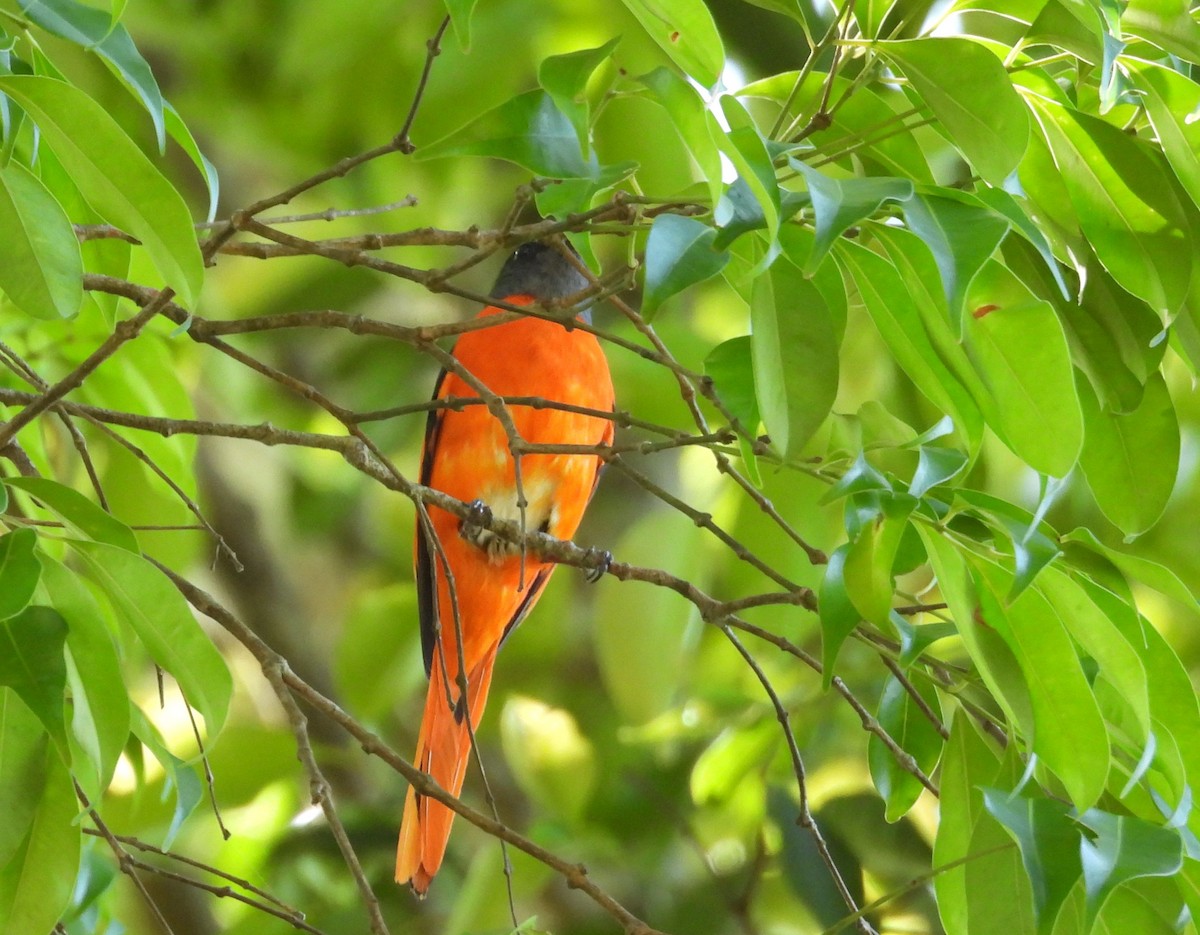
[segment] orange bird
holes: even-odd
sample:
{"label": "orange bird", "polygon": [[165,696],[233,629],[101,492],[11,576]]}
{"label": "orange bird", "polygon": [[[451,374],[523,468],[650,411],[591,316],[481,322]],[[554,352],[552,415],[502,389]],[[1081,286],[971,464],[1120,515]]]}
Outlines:
{"label": "orange bird", "polygon": [[[415,570],[424,661],[429,685],[414,763],[455,796],[461,791],[471,750],[467,722],[477,727],[485,706],[497,651],[512,629],[531,611],[555,566],[527,550],[523,570],[520,547],[432,505],[427,510],[441,555],[417,523]],[[508,323],[463,334],[453,352],[464,369],[500,397],[534,397],[595,410],[612,411],[614,394],[607,361],[594,335],[554,321],[526,316]],[[520,521],[515,463],[502,423],[481,404],[431,411],[426,427],[420,482],[478,507],[481,515]],[[526,500],[524,527],[564,539],[573,537],[598,480],[602,459],[595,454],[524,454],[520,461],[521,489]],[[424,896],[443,859],[454,814],[449,808],[408,788],[397,852],[396,880]],[[519,247],[503,266],[491,296],[512,305],[545,303],[575,295],[588,283],[554,246],[532,241]],[[614,425],[610,419],[551,408],[508,406],[517,433],[528,443],[594,445],[611,443]],[[475,390],[458,375],[442,370],[433,397],[479,397]],[[461,656],[467,677],[466,704],[459,695],[460,635]],[[480,312],[480,319],[502,311],[490,305]]]}

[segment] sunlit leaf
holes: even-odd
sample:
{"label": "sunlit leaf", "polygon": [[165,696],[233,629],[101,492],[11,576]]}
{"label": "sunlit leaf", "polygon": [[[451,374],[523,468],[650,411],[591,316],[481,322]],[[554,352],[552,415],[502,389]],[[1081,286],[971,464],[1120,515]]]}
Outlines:
{"label": "sunlit leaf", "polygon": [[969,458],[961,452],[952,449],[922,445],[919,450],[918,465],[909,487],[909,493],[916,497],[921,497],[933,487],[951,480],[966,467]]}
{"label": "sunlit leaf", "polygon": [[45,143],[51,147],[93,208],[111,223],[133,235],[141,242],[168,286],[173,287],[187,306],[195,302],[203,277],[202,263],[189,211],[177,192],[98,103],[81,91],[61,81],[37,76],[0,75],[0,90],[14,98],[37,123]]}
{"label": "sunlit leaf", "polygon": [[755,281],[751,305],[752,343],[756,396],[773,445],[786,460],[795,459],[831,410],[838,387],[838,346],[829,308],[820,290],[789,262],[779,261]]}
{"label": "sunlit leaf", "polygon": [[1166,876],[1176,873],[1182,865],[1182,843],[1178,830],[1161,827],[1134,816],[1118,815],[1094,809],[1084,813],[1079,819],[1094,833],[1095,838],[1085,838],[1081,843],[1083,873],[1087,895],[1087,913],[1089,925],[1114,890],[1124,882],[1141,877]]}
{"label": "sunlit leaf", "polygon": [[45,478],[19,477],[5,479],[5,485],[25,492],[75,530],[93,540],[110,544],[135,553],[141,553],[136,537],[130,528],[74,489]]}
{"label": "sunlit leaf", "polygon": [[558,108],[572,122],[579,138],[586,148],[588,144],[589,132],[588,118],[589,110],[584,94],[588,81],[593,73],[612,53],[621,38],[617,37],[598,47],[549,57],[541,62],[538,71],[539,84],[550,94]]}
{"label": "sunlit leaf", "polygon": [[1082,838],[1079,828],[1070,818],[1068,805],[1050,799],[1014,797],[994,788],[984,788],[983,795],[987,809],[1009,832],[1018,845],[1032,888],[1038,933],[1050,933],[1060,910],[1083,870],[1080,860],[1080,845]]}
{"label": "sunlit leaf", "polygon": [[724,67],[725,57],[722,41],[710,12],[702,0],[623,0],[624,4],[637,19],[645,30],[684,72],[706,87],[715,85]]}
{"label": "sunlit leaf", "polygon": [[15,160],[0,168],[0,289],[26,314],[42,319],[71,318],[77,313],[83,298],[80,247],[69,220],[58,203],[37,177]]}
{"label": "sunlit leaf", "polygon": [[1028,116],[999,59],[984,46],[969,39],[954,37],[939,37],[877,43],[876,48],[897,64],[958,146],[986,182],[999,187],[1016,167],[1025,151],[1029,135]]}

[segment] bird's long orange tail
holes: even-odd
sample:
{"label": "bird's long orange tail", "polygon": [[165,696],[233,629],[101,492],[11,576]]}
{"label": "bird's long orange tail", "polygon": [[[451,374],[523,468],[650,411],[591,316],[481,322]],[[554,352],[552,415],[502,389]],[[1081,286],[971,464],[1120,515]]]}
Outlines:
{"label": "bird's long orange tail", "polygon": [[[451,705],[449,698],[458,698],[458,688],[452,685],[448,693],[438,649],[434,659],[414,764],[454,796],[460,795],[471,753],[471,743],[465,713],[459,705]],[[416,894],[423,897],[442,862],[454,816],[454,811],[431,797],[418,795],[410,785],[406,799],[398,845],[395,878],[398,883],[409,883]],[[487,699],[497,649],[494,645],[470,674],[468,680],[467,702],[472,730],[477,727]]]}

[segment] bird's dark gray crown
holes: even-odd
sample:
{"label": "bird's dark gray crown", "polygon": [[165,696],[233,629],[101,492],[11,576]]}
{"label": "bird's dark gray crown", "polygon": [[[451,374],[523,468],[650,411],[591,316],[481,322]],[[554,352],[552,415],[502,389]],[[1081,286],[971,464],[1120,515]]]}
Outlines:
{"label": "bird's dark gray crown", "polygon": [[555,245],[539,242],[529,242],[518,247],[505,263],[490,294],[494,298],[504,298],[521,295],[531,296],[537,301],[544,303],[573,296],[585,289],[588,284],[587,279],[568,262]]}

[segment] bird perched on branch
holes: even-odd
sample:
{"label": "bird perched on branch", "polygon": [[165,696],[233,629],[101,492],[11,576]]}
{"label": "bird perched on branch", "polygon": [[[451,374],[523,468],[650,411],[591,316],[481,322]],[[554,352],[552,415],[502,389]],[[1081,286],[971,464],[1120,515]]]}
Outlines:
{"label": "bird perched on branch", "polygon": [[[510,632],[533,609],[555,565],[480,525],[430,505],[425,529],[418,516],[415,563],[422,646],[429,685],[414,763],[451,794],[460,794],[471,752],[471,735],[485,707],[497,651]],[[512,425],[507,427],[485,404],[432,410],[428,418],[420,474],[421,483],[473,505],[480,516],[511,520],[561,539],[572,538],[598,481],[602,458],[589,453],[528,453],[513,461],[510,432],[528,444],[597,446],[612,443],[612,420],[559,407],[506,406]],[[464,370],[496,397],[537,397],[560,405],[610,412],[615,395],[607,362],[595,336],[568,324],[536,317],[523,318],[461,335],[453,354]],[[546,304],[578,295],[587,281],[555,244],[532,242],[520,246],[504,264],[490,296],[510,305]],[[424,896],[443,859],[454,814],[449,808],[409,787],[397,852],[396,880]],[[480,397],[478,390],[458,374],[443,369],[435,389],[435,399]],[[481,319],[501,312],[489,305],[478,314]],[[460,689],[460,670],[466,673],[465,699]]]}

